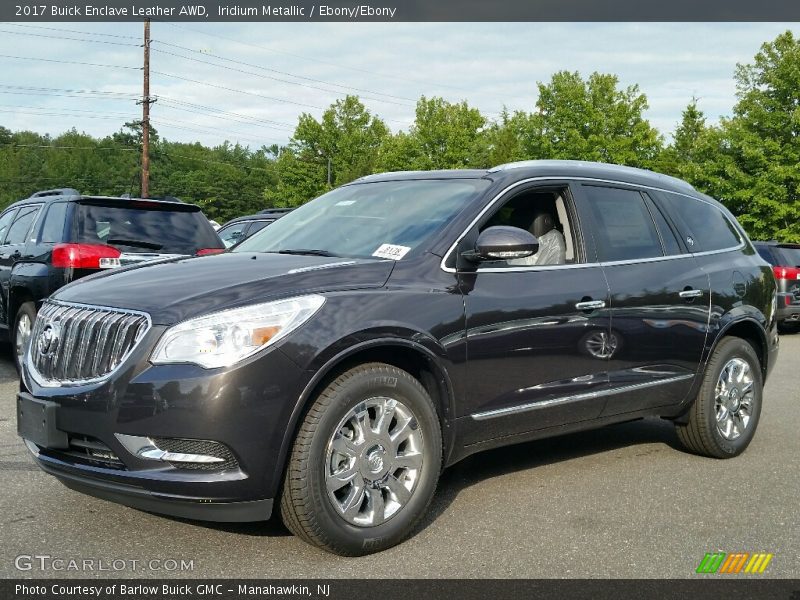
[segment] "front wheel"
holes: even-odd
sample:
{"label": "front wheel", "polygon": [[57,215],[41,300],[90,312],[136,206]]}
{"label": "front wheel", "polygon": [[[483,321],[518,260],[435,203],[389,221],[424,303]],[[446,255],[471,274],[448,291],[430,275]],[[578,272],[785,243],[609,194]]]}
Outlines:
{"label": "front wheel", "polygon": [[755,434],[761,411],[763,390],[760,363],[753,347],[742,338],[730,337],[722,340],[709,361],[700,391],[688,414],[688,423],[675,425],[680,442],[693,453],[716,458],[730,458],[738,455],[746,449]]}
{"label": "front wheel", "polygon": [[21,369],[24,353],[30,340],[34,322],[37,314],[34,302],[29,301],[21,304],[16,314],[12,331],[12,344],[13,348],[15,365],[18,371]]}
{"label": "front wheel", "polygon": [[369,363],[353,368],[333,380],[319,395],[309,410],[297,435],[286,472],[281,501],[281,515],[286,526],[297,536],[330,552],[350,556],[362,555],[383,550],[400,542],[409,535],[425,512],[433,496],[442,464],[442,443],[438,417],[429,395],[419,382],[407,372],[384,363]]}

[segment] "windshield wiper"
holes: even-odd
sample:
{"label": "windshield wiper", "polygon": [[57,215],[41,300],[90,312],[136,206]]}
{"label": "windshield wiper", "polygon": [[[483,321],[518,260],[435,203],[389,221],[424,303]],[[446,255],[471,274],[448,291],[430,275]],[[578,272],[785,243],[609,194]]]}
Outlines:
{"label": "windshield wiper", "polygon": [[151,242],[138,240],[134,240],[119,238],[106,238],[106,243],[118,244],[135,247],[138,247],[156,250],[160,250],[163,246],[163,245]]}
{"label": "windshield wiper", "polygon": [[283,249],[276,252],[279,254],[302,255],[307,255],[329,257],[333,257],[337,256],[337,255],[326,250],[316,249]]}

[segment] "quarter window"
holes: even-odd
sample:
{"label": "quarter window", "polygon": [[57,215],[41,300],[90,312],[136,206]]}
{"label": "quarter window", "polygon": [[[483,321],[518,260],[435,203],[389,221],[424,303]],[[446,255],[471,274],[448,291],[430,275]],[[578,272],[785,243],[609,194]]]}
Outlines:
{"label": "quarter window", "polygon": [[63,237],[65,225],[67,202],[58,202],[50,205],[46,215],[42,230],[40,242],[44,243],[61,242]]}
{"label": "quarter window", "polygon": [[678,214],[688,230],[687,234],[692,240],[691,250],[695,252],[721,250],[738,246],[742,240],[735,227],[719,208],[710,203],[698,199],[665,193],[665,197],[673,214]]}
{"label": "quarter window", "polygon": [[591,208],[596,226],[593,231],[597,247],[598,259],[604,261],[636,260],[663,256],[664,252],[652,217],[641,194],[636,191],[608,187],[592,186],[584,186],[588,196],[588,203]]}

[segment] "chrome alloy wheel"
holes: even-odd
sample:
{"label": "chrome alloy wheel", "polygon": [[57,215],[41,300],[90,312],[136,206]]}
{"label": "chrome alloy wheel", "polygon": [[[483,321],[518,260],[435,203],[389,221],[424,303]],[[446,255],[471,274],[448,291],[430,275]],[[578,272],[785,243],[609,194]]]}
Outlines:
{"label": "chrome alloy wheel", "polygon": [[727,440],[735,440],[745,431],[752,416],[754,395],[754,378],[749,363],[740,358],[732,358],[724,366],[719,376],[715,390],[715,407],[718,432]]}
{"label": "chrome alloy wheel", "polygon": [[18,363],[21,364],[26,345],[31,336],[32,328],[32,323],[30,317],[23,312],[18,321],[16,326],[15,337],[15,349]]}
{"label": "chrome alloy wheel", "polygon": [[417,484],[423,462],[424,446],[422,432],[412,411],[403,403],[389,397],[374,397],[360,403],[349,411],[336,428],[327,445],[325,468],[325,480],[328,496],[337,512],[349,523],[363,527],[380,525],[400,511],[410,500]]}

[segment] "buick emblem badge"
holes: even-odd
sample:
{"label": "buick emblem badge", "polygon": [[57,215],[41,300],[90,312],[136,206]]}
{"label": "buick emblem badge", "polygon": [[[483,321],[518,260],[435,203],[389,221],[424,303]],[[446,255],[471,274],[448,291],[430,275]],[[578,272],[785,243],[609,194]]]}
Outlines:
{"label": "buick emblem badge", "polygon": [[56,322],[45,326],[38,338],[37,343],[37,347],[40,354],[44,356],[54,354],[59,344],[60,331],[60,327]]}

